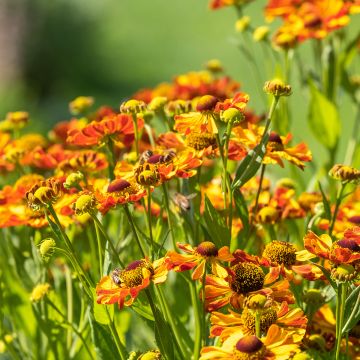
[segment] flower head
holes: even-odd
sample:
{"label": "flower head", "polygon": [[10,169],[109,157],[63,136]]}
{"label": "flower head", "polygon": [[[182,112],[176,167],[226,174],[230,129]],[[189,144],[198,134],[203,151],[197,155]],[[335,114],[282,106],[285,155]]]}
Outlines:
{"label": "flower head", "polygon": [[96,287],[97,301],[100,304],[109,304],[118,303],[120,309],[126,306],[130,306],[135,300],[141,290],[149,286],[150,282],[152,281],[156,284],[164,282],[167,276],[167,268],[164,257],[151,263],[148,259],[137,260],[131,263],[124,269],[116,269],[108,276],[103,277],[97,285]]}

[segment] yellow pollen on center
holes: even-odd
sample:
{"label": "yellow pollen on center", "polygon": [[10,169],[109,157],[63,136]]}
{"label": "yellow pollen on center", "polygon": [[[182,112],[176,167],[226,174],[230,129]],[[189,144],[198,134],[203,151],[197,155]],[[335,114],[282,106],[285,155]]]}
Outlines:
{"label": "yellow pollen on center", "polygon": [[296,251],[295,247],[291,244],[286,242],[274,240],[269,244],[266,247],[263,253],[263,257],[267,258],[274,264],[290,266],[296,264]]}

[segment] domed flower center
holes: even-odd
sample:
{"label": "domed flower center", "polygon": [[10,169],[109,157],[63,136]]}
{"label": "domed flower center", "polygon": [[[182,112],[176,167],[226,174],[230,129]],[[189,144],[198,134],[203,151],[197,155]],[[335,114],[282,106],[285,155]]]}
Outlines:
{"label": "domed flower center", "polygon": [[[260,319],[260,329],[262,333],[266,333],[270,326],[276,322],[277,318],[277,314],[276,310],[272,307],[270,307],[262,311]],[[247,308],[245,308],[242,313],[241,318],[245,327],[253,334],[257,333],[256,332],[255,325],[255,315]]]}
{"label": "domed flower center", "polygon": [[268,147],[270,147],[271,151],[282,151],[284,150],[284,146],[281,138],[277,133],[273,132],[272,131],[269,137]]}
{"label": "domed flower center", "polygon": [[284,265],[289,266],[294,265],[296,261],[296,251],[295,247],[291,244],[286,242],[280,241],[275,240],[268,244],[265,249],[263,253],[263,257],[267,258],[273,263],[280,265]]}
{"label": "domed flower center", "polygon": [[114,283],[118,285],[124,284],[128,288],[135,287],[141,285],[144,279],[144,270],[148,270],[151,274],[155,273],[151,263],[145,260],[136,260],[128,265],[124,270],[116,269],[112,272],[111,277]]}
{"label": "domed flower center", "polygon": [[240,360],[260,360],[264,358],[265,347],[261,340],[255,336],[249,335],[242,338],[236,343],[234,351],[235,359]]}
{"label": "domed flower center", "polygon": [[216,246],[212,242],[208,241],[203,241],[205,242],[200,243],[196,249],[196,252],[202,256],[207,257],[216,256],[214,257],[218,256],[218,250]]}
{"label": "domed flower center", "polygon": [[213,149],[217,148],[217,145],[216,138],[213,134],[207,133],[190,133],[187,137],[185,141],[188,146],[193,148],[196,150],[202,150],[208,148],[210,145]]}
{"label": "domed flower center", "polygon": [[355,240],[349,239],[343,239],[338,241],[334,244],[340,246],[341,248],[345,248],[350,250],[354,252],[358,252],[360,251],[360,247]]}
{"label": "domed flower center", "polygon": [[120,192],[130,187],[131,185],[129,182],[123,179],[115,179],[110,183],[108,187],[107,192],[113,193],[114,192]]}
{"label": "domed flower center", "polygon": [[360,215],[356,215],[358,216],[353,216],[348,219],[351,223],[355,224],[360,225]]}
{"label": "domed flower center", "polygon": [[214,109],[218,101],[217,98],[211,95],[204,95],[206,96],[202,96],[199,100],[196,107],[196,110],[201,112],[204,111],[210,111]]}
{"label": "domed flower center", "polygon": [[231,276],[230,285],[232,290],[239,294],[245,294],[254,291],[259,290],[263,287],[264,283],[265,275],[262,269],[257,265],[250,263],[240,263],[232,267],[233,275]]}

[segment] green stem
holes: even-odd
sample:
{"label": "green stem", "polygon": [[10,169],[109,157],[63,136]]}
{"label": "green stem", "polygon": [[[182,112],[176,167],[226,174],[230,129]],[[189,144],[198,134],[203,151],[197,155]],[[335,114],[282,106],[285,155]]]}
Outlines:
{"label": "green stem", "polygon": [[124,210],[130,224],[133,234],[143,258],[147,257],[146,256],[145,252],[142,246],[137,232],[136,229],[133,219],[129,210],[128,205],[124,205]]}
{"label": "green stem", "polygon": [[114,175],[114,170],[116,162],[114,152],[114,145],[112,140],[109,136],[107,143],[106,144],[109,155],[109,165],[108,170],[109,174],[109,178],[111,181],[114,180],[115,176]]}
{"label": "green stem", "polygon": [[347,288],[348,284],[346,282],[344,283],[340,283],[338,286],[338,294],[336,308],[336,360],[340,360],[340,353],[342,336],[342,332],[344,316],[345,308],[345,304],[347,292]]}
{"label": "green stem", "polygon": [[69,322],[66,318],[65,316],[55,304],[47,297],[48,298],[45,298],[47,304],[51,306],[63,319],[64,322],[71,327],[71,328],[81,340],[84,345],[84,346],[90,357],[90,359],[94,359],[94,358],[91,351],[86,342],[81,332],[77,329],[75,327],[72,322]]}
{"label": "green stem", "polygon": [[176,244],[174,231],[173,226],[171,219],[171,215],[169,203],[169,196],[167,186],[167,184],[163,182],[162,187],[164,195],[165,209],[166,209],[168,225],[173,245],[173,249],[176,249]]}
{"label": "green stem", "polygon": [[179,352],[183,359],[186,359],[187,357],[183,350],[183,346],[181,334],[180,335],[178,327],[176,324],[174,320],[174,318],[170,310],[165,297],[162,290],[160,286],[157,287],[157,288],[161,305],[162,305],[163,313],[165,313],[167,319],[173,332],[177,347],[179,351]]}
{"label": "green stem", "polygon": [[[71,273],[68,267],[66,265],[65,267],[65,276],[66,282],[67,302],[67,319],[68,323],[72,324],[73,322],[73,293]],[[71,330],[72,329],[68,328],[67,333],[67,349],[71,348],[72,337]]]}
{"label": "green stem", "polygon": [[112,241],[108,235],[101,222],[97,217],[95,213],[91,212],[88,214],[90,214],[94,221],[96,226],[97,226],[109,244],[110,248],[111,248],[114,255],[117,259],[119,263],[123,268],[124,266],[124,265],[120,258],[115,246]]}
{"label": "green stem", "polygon": [[255,326],[256,336],[259,338],[261,338],[261,325],[260,327],[261,316],[260,312],[257,310],[256,309],[255,316]]}
{"label": "green stem", "polygon": [[353,159],[358,141],[358,137],[360,124],[360,104],[358,104],[357,108],[357,112],[354,124],[352,133],[351,134],[351,138],[348,144],[345,157],[344,164],[347,165],[351,166],[353,161]]}
{"label": "green stem", "polygon": [[219,134],[216,134],[216,137],[220,154],[221,159],[223,167],[222,184],[222,188],[224,196],[224,209],[227,209],[227,184],[226,167],[227,165],[222,144],[220,140]]}
{"label": "green stem", "polygon": [[342,196],[347,183],[342,183],[340,188],[339,189],[336,201],[334,212],[331,223],[329,229],[329,235],[332,236],[332,234],[335,224],[339,208],[342,200]]}
{"label": "green stem", "polygon": [[147,208],[147,216],[149,232],[150,246],[149,253],[152,260],[154,259],[154,242],[152,229],[152,225],[151,202],[151,191],[150,187],[147,187],[147,201],[148,199]]}
{"label": "green stem", "polygon": [[120,355],[121,360],[126,360],[127,358],[126,349],[124,345],[122,343],[119,337],[117,330],[115,326],[114,321],[111,317],[108,311],[107,307],[105,307],[106,312],[109,322],[108,326],[109,326],[110,331],[114,340],[118,351]]}
{"label": "green stem", "polygon": [[99,264],[100,277],[104,276],[103,275],[103,261],[102,248],[101,239],[100,235],[99,228],[96,222],[94,221],[95,230],[96,234],[98,251],[99,260],[98,258]]}
{"label": "green stem", "polygon": [[206,344],[207,335],[206,316],[206,304],[205,299],[206,291],[205,293],[206,277],[206,264],[205,267],[204,273],[202,279],[201,289],[202,295],[202,345],[205,346]]}
{"label": "green stem", "polygon": [[139,132],[138,128],[137,117],[136,113],[132,113],[132,116],[134,128],[135,143],[135,147],[137,158],[139,158]]}
{"label": "green stem", "polygon": [[261,195],[262,185],[266,168],[266,164],[262,164],[260,177],[258,190],[257,191],[255,203],[253,214],[256,216],[258,208],[260,193]]}
{"label": "green stem", "polygon": [[197,293],[196,288],[196,284],[195,282],[188,279],[187,279],[189,286],[191,297],[192,306],[194,313],[194,322],[195,320],[194,327],[195,331],[194,338],[195,336],[194,343],[193,358],[194,360],[198,360],[201,348],[201,339],[202,341],[201,334],[201,314]]}
{"label": "green stem", "polygon": [[[78,258],[77,258],[75,250],[70,240],[67,235],[63,229],[57,216],[51,204],[47,207],[47,211],[45,209],[45,215],[51,227],[51,223],[47,212],[48,211],[52,216],[64,242],[65,242],[66,246],[68,250],[68,256],[72,259],[72,263],[75,269],[79,274],[79,278],[87,292],[88,296],[92,299],[90,288],[94,286],[93,285],[89,278],[86,275],[84,271]],[[58,234],[54,231],[56,236]]]}

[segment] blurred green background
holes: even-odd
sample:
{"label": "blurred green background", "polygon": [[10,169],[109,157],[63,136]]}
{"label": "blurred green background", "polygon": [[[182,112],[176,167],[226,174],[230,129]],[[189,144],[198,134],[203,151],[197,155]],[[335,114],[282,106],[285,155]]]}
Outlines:
{"label": "blurred green background", "polygon": [[[106,104],[117,106],[138,89],[153,86],[162,81],[170,81],[174,75],[201,69],[208,60],[214,58],[221,60],[227,73],[240,82],[243,90],[251,95],[250,107],[260,114],[266,110],[262,93],[263,82],[276,74],[274,59],[261,44],[253,43],[251,36],[245,37],[235,31],[236,13],[233,8],[225,8],[220,11],[211,11],[208,7],[208,0],[56,0],[2,0],[0,7],[0,21],[2,28],[0,39],[1,52],[0,69],[0,116],[4,117],[7,111],[29,110],[32,121],[31,130],[47,131],[55,122],[69,118],[67,103],[78,95],[95,95],[97,105]],[[298,68],[291,79],[295,94],[290,98],[293,119],[292,131],[296,140],[306,140],[311,146],[315,156],[321,159],[326,156],[322,148],[311,135],[307,123],[308,93],[299,87]],[[348,137],[356,114],[349,99],[343,96],[340,110],[344,126],[344,140]],[[267,1],[255,1],[246,7],[245,13],[251,16],[252,26],[256,27],[264,23],[262,10]],[[256,77],[253,72],[254,67],[237,47],[239,41],[255,55],[261,75]],[[301,50],[304,64],[310,67],[313,60],[310,44],[303,44]],[[356,21],[352,21],[350,32],[354,32]],[[344,144],[340,143],[340,157],[344,151]],[[277,22],[270,27],[276,28]],[[283,58],[280,51],[279,58]]]}

